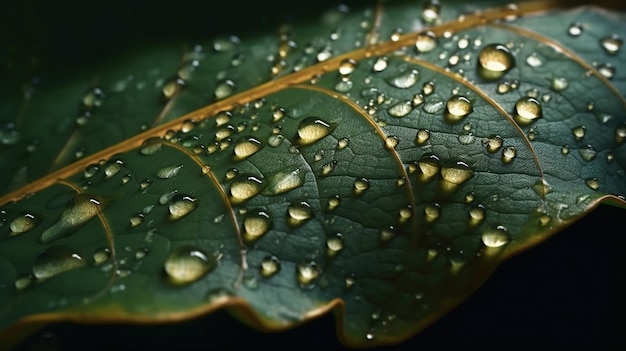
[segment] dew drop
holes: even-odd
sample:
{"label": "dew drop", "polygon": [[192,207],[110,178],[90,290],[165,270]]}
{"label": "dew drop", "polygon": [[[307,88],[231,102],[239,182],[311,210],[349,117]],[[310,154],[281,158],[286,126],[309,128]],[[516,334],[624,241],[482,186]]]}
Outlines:
{"label": "dew drop", "polygon": [[140,213],[134,216],[129,219],[130,225],[131,227],[135,227],[144,222],[145,216],[145,215]]}
{"label": "dew drop", "polygon": [[527,56],[526,61],[527,64],[531,67],[537,67],[541,66],[543,62],[542,61],[540,57],[535,53],[530,54],[532,55]]}
{"label": "dew drop", "polygon": [[497,226],[495,229],[491,229],[484,232],[481,238],[484,245],[490,248],[498,248],[503,246],[508,243],[509,240],[506,228],[502,226]]}
{"label": "dew drop", "polygon": [[310,204],[304,201],[292,203],[288,206],[287,213],[287,220],[288,224],[294,227],[302,225],[313,217],[313,212]]}
{"label": "dew drop", "polygon": [[583,32],[583,28],[582,24],[578,23],[572,23],[568,28],[568,34],[573,37],[577,37],[581,35]]}
{"label": "dew drop", "polygon": [[253,241],[258,239],[268,232],[271,227],[271,217],[266,211],[262,210],[256,210],[246,215],[243,221],[244,234],[244,238],[249,242]]}
{"label": "dew drop", "polygon": [[420,171],[420,177],[424,180],[430,180],[437,175],[440,171],[440,162],[438,157],[434,155],[426,155],[421,158],[418,162],[418,166]]}
{"label": "dew drop", "polygon": [[270,277],[274,275],[279,272],[281,268],[281,264],[279,259],[275,256],[267,256],[262,259],[259,269],[262,276],[266,278]]}
{"label": "dew drop", "polygon": [[556,92],[560,92],[566,89],[569,85],[569,81],[564,77],[553,77],[551,81],[551,89]]}
{"label": "dew drop", "polygon": [[503,138],[498,135],[492,135],[482,141],[485,147],[488,152],[493,153],[497,152],[503,145]]}
{"label": "dew drop", "polygon": [[601,46],[607,54],[611,55],[615,55],[619,52],[623,45],[623,41],[618,35],[614,34],[611,35],[606,37],[605,37],[600,40],[600,44]]}
{"label": "dew drop", "polygon": [[234,160],[238,161],[243,160],[251,156],[257,152],[262,148],[262,144],[258,139],[251,137],[243,137],[236,142],[234,146],[233,151],[234,157],[233,155]]}
{"label": "dew drop", "polygon": [[460,121],[473,112],[473,108],[471,102],[466,97],[458,95],[454,95],[447,101],[446,106],[446,110],[445,115],[446,121],[452,123],[456,123]]}
{"label": "dew drop", "polygon": [[594,190],[598,190],[600,186],[600,183],[598,179],[594,177],[590,178],[585,179],[585,183],[590,189]]}
{"label": "dew drop", "polygon": [[354,59],[348,58],[343,60],[342,60],[339,66],[338,70],[340,74],[345,76],[350,74],[356,69],[357,63]]}
{"label": "dew drop", "polygon": [[220,100],[232,95],[236,87],[234,82],[231,80],[225,80],[217,85],[214,91],[214,95],[217,100]]}
{"label": "dew drop", "polygon": [[181,165],[175,166],[166,167],[161,169],[156,173],[156,177],[162,179],[169,179],[173,178],[178,175],[178,174],[183,167],[182,163]]}
{"label": "dew drop", "polygon": [[416,134],[416,136],[415,141],[417,145],[424,145],[430,138],[430,131],[426,129],[419,129]]}
{"label": "dew drop", "polygon": [[480,204],[478,204],[470,209],[469,212],[469,216],[470,224],[475,225],[476,225],[483,221],[485,217],[486,213],[484,206]]}
{"label": "dew drop", "polygon": [[439,204],[435,203],[434,204],[430,204],[425,206],[424,209],[424,213],[426,222],[433,222],[439,219],[441,210]]}
{"label": "dew drop", "polygon": [[298,188],[304,184],[304,173],[299,169],[292,171],[287,171],[279,172],[273,175],[269,178],[267,182],[267,186],[263,192],[263,194],[268,195],[275,195],[284,193]]}
{"label": "dew drop", "polygon": [[442,178],[446,181],[450,183],[459,185],[467,181],[473,176],[473,171],[465,162],[457,161],[451,164],[442,166],[440,171]]}
{"label": "dew drop", "polygon": [[573,127],[572,132],[573,136],[576,141],[579,141],[583,139],[586,133],[586,127],[584,126],[578,126],[574,128]]}
{"label": "dew drop", "polygon": [[521,125],[528,125],[533,122],[542,117],[542,107],[539,101],[534,98],[526,96],[519,99],[516,103],[514,109],[514,117],[517,122]]}
{"label": "dew drop", "polygon": [[337,164],[337,160],[333,160],[323,165],[321,170],[321,174],[322,176],[326,176],[330,174],[334,169]]}
{"label": "dew drop", "polygon": [[171,252],[164,264],[164,268],[169,283],[176,285],[184,285],[192,283],[198,280],[216,267],[221,258],[221,254],[214,254],[209,257],[200,249],[190,246],[183,246]]}
{"label": "dew drop", "polygon": [[502,156],[501,158],[503,162],[508,164],[512,162],[516,156],[516,150],[514,146],[506,146],[502,151]]}
{"label": "dew drop", "polygon": [[340,197],[337,195],[335,195],[335,196],[328,199],[327,202],[327,209],[328,211],[332,211],[337,208],[340,204]]}
{"label": "dew drop", "polygon": [[17,278],[14,283],[16,289],[18,290],[22,290],[26,288],[31,285],[34,281],[34,277],[33,276],[29,274],[30,275],[23,275]]}
{"label": "dew drop", "polygon": [[385,139],[384,143],[384,147],[389,150],[395,150],[398,145],[400,140],[399,139],[397,136],[387,136]]}
{"label": "dew drop", "polygon": [[369,190],[369,181],[365,178],[359,178],[354,181],[353,188],[353,194],[358,196],[359,195],[363,194],[368,188]]}
{"label": "dew drop", "polygon": [[515,59],[507,47],[501,44],[491,44],[484,47],[480,52],[478,56],[478,73],[484,80],[495,80],[500,78],[507,72],[515,66]]}
{"label": "dew drop", "polygon": [[338,140],[336,148],[338,149],[336,150],[342,150],[346,148],[349,144],[349,139],[345,137],[343,137]]}
{"label": "dew drop", "polygon": [[375,72],[381,72],[385,70],[387,68],[388,64],[388,59],[385,57],[379,57],[374,63],[372,67],[372,70]]}
{"label": "dew drop", "polygon": [[83,177],[86,179],[88,179],[92,177],[98,173],[100,169],[99,165],[93,164],[86,167],[83,173]]}
{"label": "dew drop", "polygon": [[174,189],[175,190],[168,191],[161,194],[158,200],[158,202],[160,205],[164,205],[166,204],[177,194],[178,190]]}
{"label": "dew drop", "polygon": [[172,79],[166,82],[162,87],[162,94],[165,99],[168,100],[172,99],[175,95],[177,95],[185,84],[185,81],[179,78],[175,79]]}
{"label": "dew drop", "polygon": [[124,165],[123,161],[119,160],[114,160],[113,162],[108,164],[104,169],[104,173],[106,178],[108,178],[112,177],[120,171],[124,166]]}
{"label": "dew drop", "polygon": [[297,267],[296,277],[298,282],[303,288],[310,287],[314,284],[321,274],[321,270],[318,266],[316,262],[313,261],[301,262]]}
{"label": "dew drop", "polygon": [[21,212],[12,219],[9,224],[9,227],[11,231],[11,236],[18,235],[29,231],[34,228],[38,225],[38,220],[36,216],[31,212],[27,212],[23,211],[25,212]]}
{"label": "dew drop", "polygon": [[610,63],[605,63],[598,66],[597,69],[600,74],[606,78],[610,80],[615,76],[616,72],[616,68]]}
{"label": "dew drop", "polygon": [[74,196],[73,198],[63,212],[57,222],[43,232],[40,237],[39,241],[45,244],[62,237],[68,236],[84,224],[100,213],[101,209],[101,202],[96,196],[84,193],[81,193]]}
{"label": "dew drop", "polygon": [[198,203],[194,197],[188,195],[182,194],[177,194],[172,198],[168,207],[170,214],[170,218],[174,220],[181,218],[187,215],[195,209],[198,205]]}
{"label": "dew drop", "polygon": [[391,115],[391,116],[399,118],[404,117],[410,113],[413,109],[413,104],[409,101],[403,101],[395,104],[388,108],[387,112]]}
{"label": "dew drop", "polygon": [[422,88],[422,92],[423,96],[428,96],[434,93],[435,91],[435,84],[433,81],[429,81],[425,83],[424,83]]}
{"label": "dew drop", "polygon": [[590,145],[589,144],[586,148],[578,149],[579,153],[583,160],[587,161],[591,161],[595,158],[597,153],[594,148]]}
{"label": "dew drop", "polygon": [[48,248],[36,258],[33,268],[33,273],[36,278],[41,280],[50,278],[71,270],[86,266],[86,261],[78,254],[75,251],[63,246],[54,246]]}
{"label": "dew drop", "polygon": [[398,219],[400,223],[404,223],[406,222],[412,217],[413,213],[412,207],[409,205],[407,206],[402,208],[398,211],[399,219]]}
{"label": "dew drop", "polygon": [[337,233],[330,237],[326,240],[327,252],[330,256],[335,255],[341,251],[344,247],[344,239],[341,233]]}
{"label": "dew drop", "polygon": [[234,204],[239,204],[248,200],[256,195],[260,193],[263,188],[263,183],[262,178],[257,177],[250,175],[243,175],[234,180],[230,187],[230,201]]}
{"label": "dew drop", "polygon": [[396,235],[396,231],[394,227],[395,226],[390,226],[386,228],[383,228],[379,233],[379,242],[383,243],[384,244],[392,240]]}
{"label": "dew drop", "polygon": [[403,72],[396,76],[386,79],[386,82],[390,85],[397,88],[404,89],[410,88],[414,86],[418,82],[419,78],[419,72],[414,69]]}
{"label": "dew drop", "polygon": [[429,0],[424,3],[422,11],[422,19],[427,23],[432,24],[438,22],[440,19],[441,10],[441,6],[438,0]]}
{"label": "dew drop", "polygon": [[332,132],[333,128],[330,124],[319,118],[315,117],[307,117],[300,122],[297,133],[296,139],[296,143],[302,146],[309,145],[318,141],[328,135]]}
{"label": "dew drop", "polygon": [[626,123],[623,123],[615,127],[615,142],[618,144],[623,144],[626,139]]}
{"label": "dew drop", "polygon": [[278,147],[282,144],[284,140],[284,136],[281,134],[275,134],[277,135],[272,135],[268,137],[268,145],[270,145],[272,147]]}
{"label": "dew drop", "polygon": [[108,248],[101,248],[97,250],[96,250],[93,255],[93,261],[94,265],[98,266],[108,261],[111,257],[111,250]]}
{"label": "dew drop", "polygon": [[435,33],[431,31],[424,31],[426,32],[419,33],[416,39],[415,45],[416,49],[419,53],[426,53],[431,51],[436,48],[437,44],[437,37]]}

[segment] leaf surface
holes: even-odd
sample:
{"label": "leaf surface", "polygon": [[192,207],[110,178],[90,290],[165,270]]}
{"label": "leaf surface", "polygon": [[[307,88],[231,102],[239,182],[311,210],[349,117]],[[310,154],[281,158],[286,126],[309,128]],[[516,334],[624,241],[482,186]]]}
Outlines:
{"label": "leaf surface", "polygon": [[197,46],[156,45],[115,59],[100,68],[80,72],[50,89],[27,94],[24,100],[3,102],[1,181],[5,188],[1,203],[0,291],[3,337],[22,325],[61,320],[147,322],[180,320],[226,308],[250,324],[265,330],[284,330],[336,309],[340,340],[350,346],[370,346],[394,343],[408,338],[468,297],[504,259],[549,237],[605,201],[624,206],[626,155],[625,73],[619,68],[625,56],[620,35],[625,32],[623,13],[592,7],[567,8],[541,1],[502,7],[485,3],[431,7],[389,2],[362,8],[339,7],[326,12],[318,22],[279,27],[278,33],[220,37]]}

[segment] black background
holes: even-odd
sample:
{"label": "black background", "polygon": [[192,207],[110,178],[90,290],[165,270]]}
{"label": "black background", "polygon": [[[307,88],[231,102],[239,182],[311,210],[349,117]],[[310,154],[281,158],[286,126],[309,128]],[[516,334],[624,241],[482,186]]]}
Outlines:
{"label": "black background", "polygon": [[[542,244],[504,263],[478,292],[438,322],[407,342],[387,349],[396,350],[429,347],[477,346],[491,348],[508,348],[557,345],[577,349],[615,349],[626,344],[624,340],[624,286],[625,212],[621,209],[603,206]],[[53,84],[78,66],[94,67],[119,53],[141,44],[163,40],[191,41],[195,38],[210,38],[216,34],[244,34],[262,26],[277,28],[281,22],[297,22],[300,18],[315,17],[323,10],[338,3],[326,0],[309,3],[278,1],[269,2],[232,0],[219,4],[215,2],[167,1],[11,1],[0,4],[0,93],[11,94],[34,76],[40,77],[42,87]],[[222,314],[172,326],[81,326],[62,324],[51,326],[22,344],[20,350],[190,349],[236,349],[252,346],[256,349],[318,347],[342,349],[336,338],[333,317],[329,316],[286,332],[277,334],[259,333]]]}

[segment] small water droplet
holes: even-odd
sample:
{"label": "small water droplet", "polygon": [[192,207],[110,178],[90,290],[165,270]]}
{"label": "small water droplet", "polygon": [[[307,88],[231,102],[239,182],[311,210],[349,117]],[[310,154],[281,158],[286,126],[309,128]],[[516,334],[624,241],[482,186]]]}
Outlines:
{"label": "small water droplet", "polygon": [[246,159],[254,154],[260,150],[261,150],[262,146],[261,142],[257,139],[253,137],[243,137],[236,142],[233,149],[234,160],[238,161]]}
{"label": "small water droplet", "polygon": [[18,290],[22,290],[26,288],[31,285],[34,281],[34,277],[32,275],[28,274],[29,275],[23,275],[17,278],[14,283],[16,289]]}
{"label": "small water droplet", "polygon": [[263,182],[262,178],[250,175],[241,175],[231,184],[229,192],[230,192],[230,201],[234,204],[239,204],[248,200],[261,192],[263,188]]}
{"label": "small water droplet", "polygon": [[585,184],[591,189],[594,190],[598,190],[600,186],[600,182],[599,181],[596,177],[591,177],[593,178],[588,178],[585,180]]}
{"label": "small water droplet", "polygon": [[279,172],[273,175],[268,179],[266,187],[262,194],[269,195],[275,195],[280,194],[296,189],[304,184],[304,178],[305,174],[299,169],[292,171],[287,171]]}
{"label": "small water droplet", "polygon": [[591,161],[594,159],[595,159],[597,153],[594,148],[590,145],[589,145],[585,148],[583,148],[578,150],[581,157],[586,161]]}
{"label": "small water droplet", "polygon": [[327,209],[328,211],[332,211],[337,208],[340,204],[340,197],[337,195],[335,195],[335,196],[328,199],[327,204]]}
{"label": "small water droplet", "polygon": [[357,63],[354,59],[348,58],[343,60],[342,60],[339,66],[338,70],[341,75],[348,75],[350,74],[356,69]]}
{"label": "small water droplet", "polygon": [[425,155],[418,161],[418,165],[420,172],[420,178],[425,181],[430,180],[436,176],[440,171],[440,162],[438,157],[434,155]]}
{"label": "small water droplet", "polygon": [[388,65],[388,61],[387,57],[379,57],[374,63],[372,67],[372,71],[376,72],[380,72],[384,71],[387,67]]}
{"label": "small water droplet", "polygon": [[391,116],[400,118],[404,117],[410,113],[413,109],[413,105],[412,105],[411,101],[402,101],[393,105],[387,109],[387,111]]}
{"label": "small water droplet", "polygon": [[577,37],[581,35],[583,32],[583,28],[582,24],[578,23],[572,23],[568,28],[568,34],[573,37]]}
{"label": "small water droplet", "polygon": [[493,153],[497,152],[503,145],[503,138],[498,135],[492,135],[482,141],[485,147],[488,152]]}
{"label": "small water droplet", "polygon": [[542,61],[540,57],[535,53],[531,53],[533,54],[528,55],[526,59],[526,63],[530,66],[533,67],[537,67],[541,66],[543,62]]}
{"label": "small water droplet", "polygon": [[502,156],[501,158],[503,162],[508,164],[512,162],[516,156],[516,150],[514,146],[506,146],[502,151]]}
{"label": "small water droplet", "polygon": [[553,77],[551,81],[551,89],[556,92],[560,92],[566,89],[569,85],[569,81],[564,77]]}
{"label": "small water droplet", "polygon": [[96,196],[84,193],[76,195],[72,198],[56,223],[44,231],[41,235],[39,241],[45,244],[57,239],[71,234],[80,227],[99,214],[101,210],[101,202]]}
{"label": "small water droplet", "polygon": [[170,214],[170,218],[174,220],[184,217],[197,208],[198,204],[195,198],[189,195],[181,194],[176,194],[171,200],[168,207]]}
{"label": "small water droplet", "polygon": [[220,254],[207,255],[200,249],[190,246],[183,246],[171,252],[164,264],[164,269],[167,275],[168,282],[175,285],[184,285],[192,283],[198,280],[217,266],[221,258]]}
{"label": "small water droplet", "polygon": [[379,233],[379,239],[380,243],[384,244],[387,243],[393,239],[396,235],[396,231],[394,226],[390,226],[386,228],[383,228]]}
{"label": "small water droplet", "polygon": [[483,205],[479,204],[477,204],[477,205],[471,208],[469,212],[469,216],[470,224],[475,225],[479,224],[481,222],[485,219],[486,211]]}
{"label": "small water droplet", "polygon": [[41,280],[50,278],[65,272],[86,266],[87,264],[83,258],[73,250],[62,246],[54,246],[48,248],[36,258],[33,268],[33,273],[36,278]]}
{"label": "small water droplet", "polygon": [[434,100],[429,101],[422,105],[422,110],[427,113],[435,115],[439,114],[444,109],[445,105],[444,101],[436,99],[432,99]]}
{"label": "small water droplet", "polygon": [[612,35],[604,37],[600,40],[600,44],[601,46],[607,54],[611,55],[615,55],[619,52],[623,45],[623,40],[616,34],[612,34]]}
{"label": "small water droplet", "polygon": [[615,127],[615,142],[618,144],[623,144],[626,139],[626,123],[623,123]]}
{"label": "small water droplet", "polygon": [[564,156],[565,155],[569,154],[570,150],[568,146],[564,146],[561,148],[561,152]]}
{"label": "small water droplet", "polygon": [[400,140],[399,139],[397,136],[387,136],[385,139],[384,143],[384,147],[390,150],[395,150],[398,145]]}
{"label": "small water droplet", "polygon": [[124,162],[118,159],[117,159],[107,165],[104,169],[104,173],[106,178],[108,178],[112,177],[120,171],[124,166]]}
{"label": "small water droplet", "polygon": [[427,23],[432,24],[438,22],[440,19],[441,10],[441,6],[438,0],[429,0],[424,3],[422,10],[422,19]]}
{"label": "small water droplet", "polygon": [[457,123],[473,112],[473,108],[470,100],[463,96],[458,95],[454,95],[448,100],[446,104],[446,108],[445,117],[447,122],[453,123]]}
{"label": "small water droplet", "polygon": [[338,149],[336,150],[342,150],[346,148],[349,144],[349,139],[345,137],[343,137],[338,140],[336,148]]}
{"label": "small water droplet", "polygon": [[96,250],[93,255],[93,264],[97,266],[102,264],[109,260],[111,257],[111,250],[108,248],[101,248],[97,250]]}
{"label": "small water droplet", "polygon": [[470,179],[474,175],[472,170],[465,162],[457,161],[452,163],[442,166],[440,172],[441,175],[444,180],[450,183],[459,185],[463,183]]}
{"label": "small water droplet", "polygon": [[514,118],[519,124],[524,126],[536,121],[538,119],[542,117],[542,107],[539,101],[534,98],[526,96],[519,99],[516,103],[514,109]]}
{"label": "small water droplet", "polygon": [[149,179],[144,179],[144,180],[140,182],[139,186],[141,190],[145,190],[146,189],[152,184],[152,181]]}
{"label": "small water droplet", "polygon": [[497,226],[496,228],[488,230],[483,233],[481,238],[484,245],[490,248],[498,248],[503,246],[508,243],[509,240],[506,228],[502,226]]}
{"label": "small water droplet", "polygon": [[495,80],[500,78],[515,66],[515,59],[507,47],[501,44],[491,44],[484,47],[480,52],[478,56],[477,69],[478,67],[478,73],[484,80]]}
{"label": "small water droplet", "polygon": [[183,167],[182,163],[181,165],[175,166],[166,167],[161,169],[156,173],[156,177],[162,179],[169,179],[173,178],[178,175],[178,174]]}
{"label": "small water droplet", "polygon": [[303,224],[309,220],[313,217],[313,212],[310,204],[304,201],[292,203],[288,206],[287,213],[287,220],[288,224],[295,227]]}
{"label": "small water droplet", "polygon": [[433,222],[439,219],[441,211],[440,206],[437,202],[432,204],[426,205],[424,208],[424,213],[426,222]]}
{"label": "small water droplet", "polygon": [[578,126],[574,128],[573,127],[572,132],[573,136],[576,141],[579,141],[583,139],[586,133],[586,127],[584,126]]}
{"label": "small water droplet", "polygon": [[359,195],[363,194],[368,188],[369,190],[369,181],[365,178],[359,178],[354,181],[353,188],[353,194],[358,196]]}
{"label": "small water droplet", "polygon": [[244,233],[244,239],[249,242],[255,241],[261,237],[268,232],[271,227],[271,218],[269,214],[264,210],[255,210],[246,215],[243,221]]}
{"label": "small water droplet", "polygon": [[430,138],[430,131],[426,129],[419,129],[416,134],[416,136],[415,141],[417,145],[424,145]]}
{"label": "small water droplet", "polygon": [[163,84],[162,89],[162,94],[165,100],[169,100],[171,99],[180,92],[185,85],[185,81],[179,78],[175,78],[177,79],[172,79]]}
{"label": "small water droplet", "polygon": [[408,206],[402,208],[398,211],[398,215],[399,215],[398,219],[400,223],[404,223],[408,221],[412,216],[413,214],[413,210],[411,206],[410,205],[406,205]]}
{"label": "small water droplet", "polygon": [[327,252],[331,256],[335,255],[341,251],[344,247],[344,239],[342,234],[340,233],[335,233],[335,234],[331,236],[326,240]]}
{"label": "small water droplet", "polygon": [[301,287],[306,288],[312,287],[321,274],[321,270],[318,266],[316,262],[312,261],[306,261],[308,262],[303,262],[298,265],[296,274],[297,280]]}
{"label": "small water droplet", "polygon": [[92,164],[88,166],[84,169],[83,176],[86,179],[88,179],[92,177],[98,173],[100,169],[100,167],[99,166],[95,164]]}
{"label": "small water droplet", "polygon": [[412,70],[408,70],[397,75],[393,77],[386,79],[386,82],[390,85],[397,88],[404,89],[410,88],[414,86],[418,82],[419,78],[419,71],[414,69]]}
{"label": "small water droplet", "polygon": [[599,65],[597,67],[598,72],[607,79],[612,80],[616,73],[616,69],[612,64],[607,62]]}
{"label": "small water droplet", "polygon": [[433,81],[429,81],[425,83],[424,82],[421,93],[422,91],[423,96],[428,96],[434,93],[435,91],[435,84]]}
{"label": "small water droplet", "polygon": [[279,259],[275,256],[265,256],[261,262],[259,270],[262,276],[267,278],[272,276],[279,272],[281,268],[281,264]]}
{"label": "small water droplet", "polygon": [[144,219],[145,219],[145,215],[141,213],[139,213],[129,219],[130,225],[131,227],[135,227],[143,223]]}
{"label": "small water droplet", "polygon": [[36,227],[39,221],[36,215],[31,212],[22,211],[18,214],[10,221],[9,225],[11,232],[10,236],[18,235],[26,232]]}
{"label": "small water droplet", "polygon": [[415,44],[416,50],[420,53],[426,53],[431,51],[436,48],[437,44],[437,37],[435,33],[431,31],[426,31],[418,34],[416,40]]}
{"label": "small water droplet", "polygon": [[345,279],[344,286],[346,289],[350,289],[356,282],[356,278],[355,280],[354,274],[349,274]]}
{"label": "small water droplet", "polygon": [[214,91],[214,95],[217,100],[220,100],[232,95],[235,90],[236,86],[234,82],[231,80],[226,80],[224,81],[219,83],[216,87]]}
{"label": "small water droplet", "polygon": [[316,142],[330,134],[334,128],[330,124],[319,118],[315,117],[307,117],[300,122],[297,133],[296,138],[296,143],[302,146],[309,145]]}

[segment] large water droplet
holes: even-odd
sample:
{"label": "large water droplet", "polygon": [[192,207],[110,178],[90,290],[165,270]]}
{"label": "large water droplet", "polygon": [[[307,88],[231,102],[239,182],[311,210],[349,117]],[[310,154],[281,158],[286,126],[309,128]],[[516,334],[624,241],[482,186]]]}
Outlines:
{"label": "large water droplet", "polygon": [[275,195],[280,194],[296,189],[304,184],[304,173],[299,169],[292,171],[287,171],[279,172],[273,175],[269,178],[267,182],[267,186],[263,192],[263,194],[268,195]]}
{"label": "large water droplet", "polygon": [[481,238],[484,245],[490,248],[498,248],[508,243],[509,240],[506,228],[502,226],[497,226],[496,228],[488,230],[483,233]]}
{"label": "large water droplet", "polygon": [[272,276],[279,272],[281,267],[280,260],[275,256],[265,256],[261,262],[259,269],[262,276],[267,278]]}
{"label": "large water droplet", "polygon": [[63,246],[54,246],[49,248],[36,258],[33,268],[33,274],[38,279],[47,279],[62,273],[82,267],[86,266],[86,261],[78,254],[75,251]]}
{"label": "large water droplet", "polygon": [[299,202],[292,203],[288,206],[287,213],[287,223],[292,226],[300,226],[313,217],[313,212],[309,203],[303,201]]}
{"label": "large water droplet", "polygon": [[329,237],[326,241],[327,251],[328,255],[333,256],[340,252],[344,247],[344,239],[342,234],[340,233],[335,233],[335,234]]}
{"label": "large water droplet", "polygon": [[425,155],[418,161],[418,165],[420,172],[420,178],[423,180],[430,180],[437,175],[440,171],[440,162],[438,157],[434,155]]}
{"label": "large water droplet", "polygon": [[453,184],[461,184],[467,181],[473,176],[473,171],[465,162],[457,161],[450,164],[443,166],[440,171],[442,178],[446,181]]}
{"label": "large water droplet", "polygon": [[263,183],[262,178],[250,175],[242,175],[235,180],[234,180],[229,189],[230,195],[230,201],[234,204],[239,204],[248,200],[256,195],[260,193],[263,188]]}
{"label": "large water droplet", "polygon": [[198,205],[198,203],[194,197],[188,195],[182,194],[176,194],[170,201],[168,208],[170,213],[170,218],[174,220],[178,219],[185,216],[194,210]]}
{"label": "large water droplet", "polygon": [[258,239],[268,232],[271,227],[271,218],[269,214],[264,210],[256,210],[247,214],[243,221],[244,234],[244,238],[249,242],[253,241]]}
{"label": "large water droplet", "polygon": [[416,39],[415,45],[416,49],[419,53],[424,53],[432,51],[437,45],[437,37],[435,33],[431,31],[427,31],[425,32],[419,33]]}
{"label": "large water droplet", "polygon": [[436,23],[440,20],[441,6],[438,0],[429,0],[424,3],[422,10],[422,19],[426,22],[430,24]]}
{"label": "large water droplet", "polygon": [[330,124],[319,118],[315,117],[307,117],[300,122],[297,133],[296,138],[296,143],[303,146],[312,144],[318,141],[328,135],[332,132],[333,128]]}
{"label": "large water droplet", "polygon": [[385,57],[379,57],[374,63],[372,67],[372,71],[377,72],[381,72],[385,70],[388,66],[388,59]]}
{"label": "large water droplet", "polygon": [[183,246],[171,252],[164,264],[164,268],[169,282],[176,285],[185,285],[196,281],[215,268],[221,258],[220,254],[207,255],[200,249],[190,246]]}
{"label": "large water droplet", "polygon": [[340,74],[345,76],[350,74],[356,69],[357,63],[354,59],[349,58],[341,61],[338,70]]}
{"label": "large water droplet", "polygon": [[471,102],[466,97],[458,95],[454,95],[447,101],[446,106],[446,110],[445,115],[446,121],[452,123],[456,123],[460,121],[473,112],[473,108]]}
{"label": "large water droplet", "polygon": [[500,78],[507,72],[515,66],[515,59],[507,47],[501,44],[491,44],[484,47],[479,54],[477,64],[478,73],[484,80],[495,80]]}
{"label": "large water droplet", "polygon": [[419,78],[419,72],[414,69],[412,70],[408,70],[399,74],[399,75],[386,79],[386,82],[392,86],[397,88],[404,89],[410,88],[414,86],[418,82]]}
{"label": "large water droplet", "polygon": [[40,237],[39,241],[42,243],[47,243],[57,239],[71,234],[80,227],[99,214],[101,210],[101,202],[96,196],[84,193],[74,196],[74,197],[63,212],[57,222],[43,232]]}
{"label": "large water droplet", "polygon": [[515,119],[519,124],[524,126],[530,124],[538,119],[542,117],[542,107],[539,101],[534,98],[526,96],[521,98],[517,101],[515,105],[513,114]]}
{"label": "large water droplet", "polygon": [[38,218],[31,212],[27,212],[25,211],[18,214],[10,221],[9,226],[11,231],[11,235],[18,235],[26,232],[32,229],[37,226],[38,222]]}
{"label": "large water droplet", "polygon": [[469,212],[469,216],[470,224],[475,225],[476,225],[483,221],[486,215],[486,211],[483,205],[479,204],[470,209]]}
{"label": "large water droplet", "polygon": [[236,142],[233,149],[234,159],[237,161],[243,160],[251,156],[260,150],[261,150],[262,146],[261,142],[257,139],[252,137],[243,137]]}

